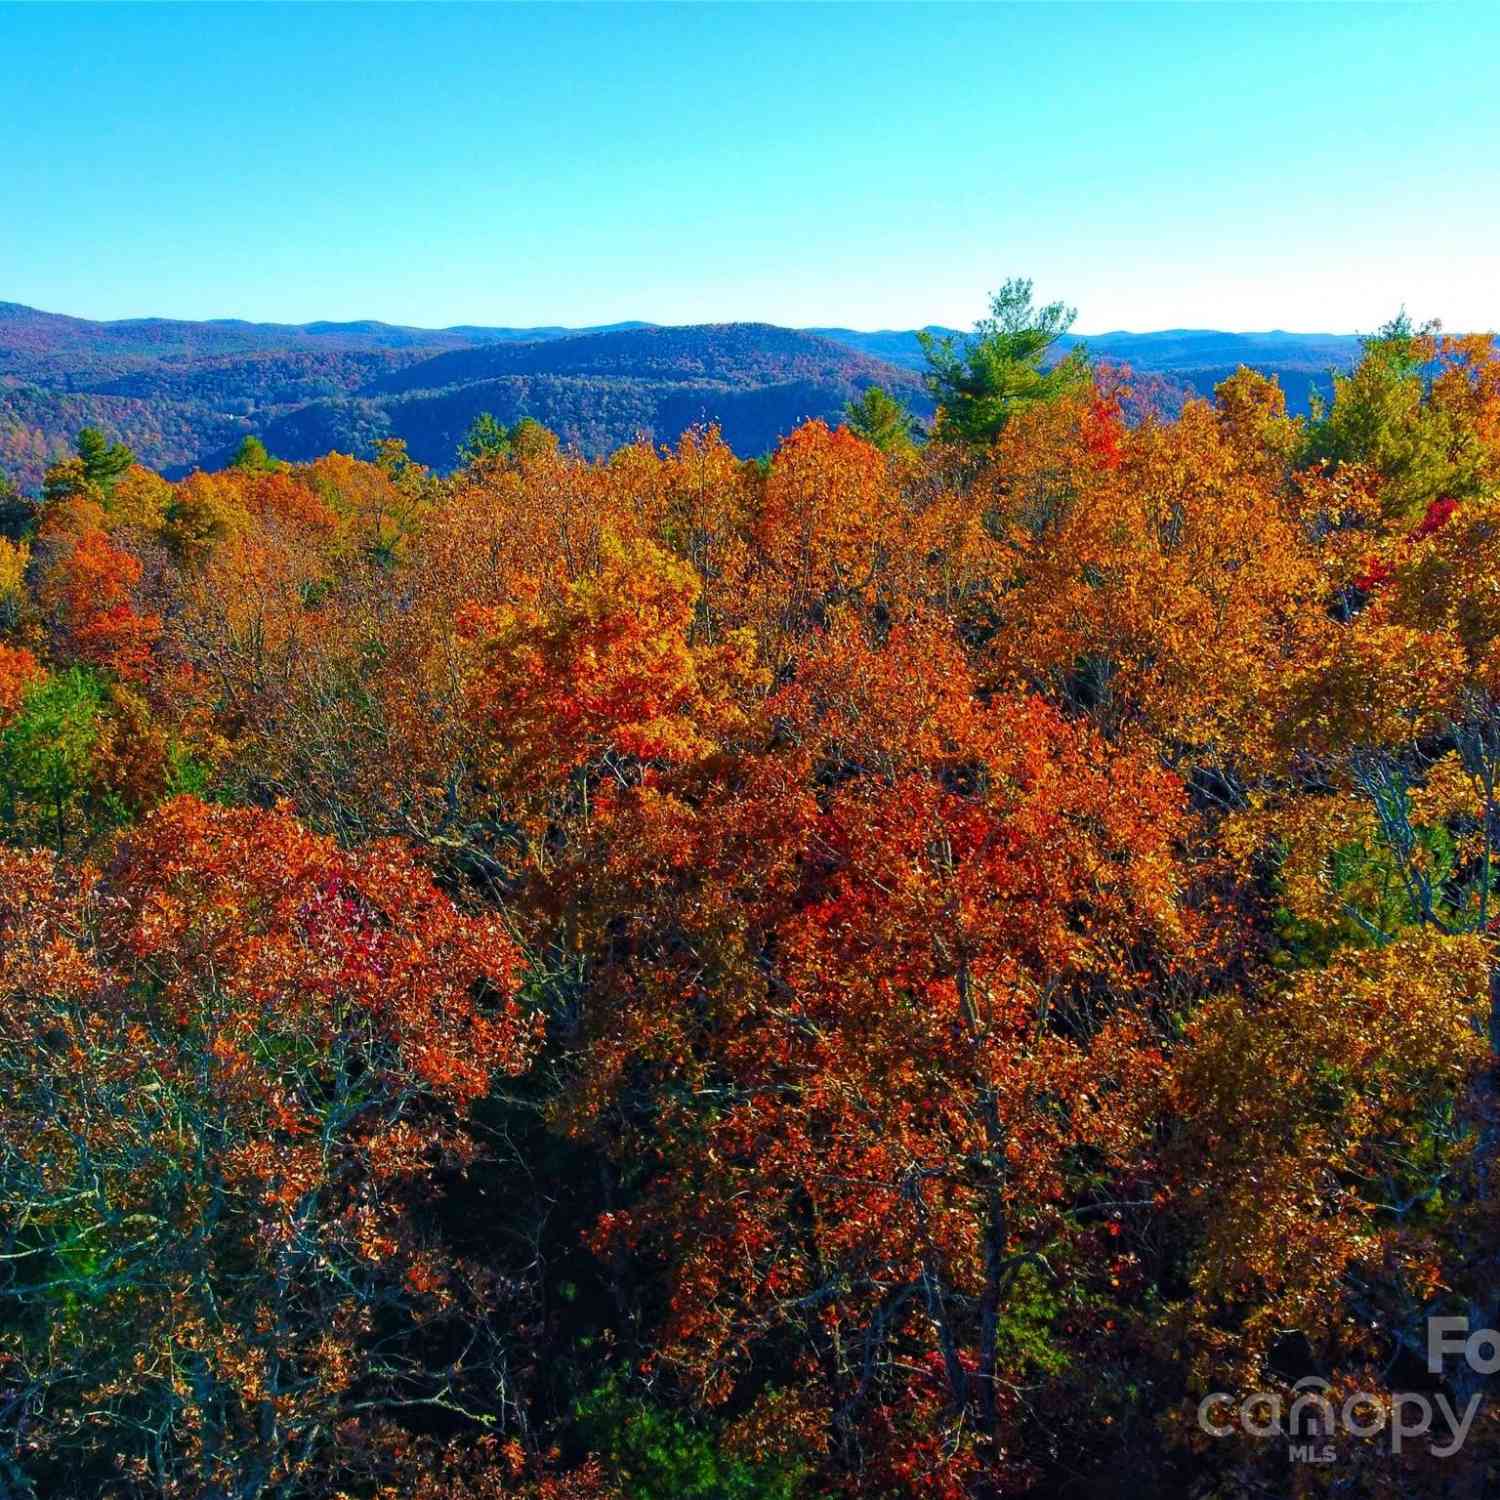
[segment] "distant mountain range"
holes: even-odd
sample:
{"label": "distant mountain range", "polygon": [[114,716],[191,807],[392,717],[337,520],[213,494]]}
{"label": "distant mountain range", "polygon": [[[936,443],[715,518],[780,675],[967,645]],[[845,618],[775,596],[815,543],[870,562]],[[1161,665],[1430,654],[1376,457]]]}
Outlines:
{"label": "distant mountain range", "polygon": [[[82,425],[95,424],[128,442],[147,463],[173,475],[222,462],[246,433],[258,433],[278,457],[305,460],[333,448],[365,455],[383,435],[401,436],[419,461],[446,468],[471,421],[484,410],[507,422],[531,415],[587,453],[602,453],[640,435],[665,443],[693,422],[717,420],[737,452],[762,453],[797,422],[813,416],[836,421],[848,400],[873,383],[892,389],[925,416],[932,408],[919,372],[925,367],[915,331],[795,330],[755,322],[671,327],[635,322],[592,328],[412,328],[371,321],[293,325],[151,319],[94,322],[0,302],[0,466],[29,489]],[[1293,409],[1305,409],[1311,388],[1358,358],[1357,336],[1170,330],[1093,336],[1084,341],[1095,355],[1161,376],[1170,392],[1204,394],[1242,362],[1280,377]]]}
{"label": "distant mountain range", "polygon": [[[1083,342],[1095,357],[1166,377],[1190,394],[1210,395],[1214,387],[1242,364],[1279,377],[1292,411],[1306,413],[1313,389],[1330,392],[1330,370],[1347,370],[1359,359],[1362,337],[1351,334],[1302,334],[1276,330],[1260,333],[1176,329],[1139,333],[1119,331],[1080,337],[1068,336],[1059,342],[1064,349]],[[926,368],[916,330],[865,332],[840,328],[819,328],[806,330],[912,371]],[[962,336],[962,331],[931,325],[925,331],[937,336]]]}

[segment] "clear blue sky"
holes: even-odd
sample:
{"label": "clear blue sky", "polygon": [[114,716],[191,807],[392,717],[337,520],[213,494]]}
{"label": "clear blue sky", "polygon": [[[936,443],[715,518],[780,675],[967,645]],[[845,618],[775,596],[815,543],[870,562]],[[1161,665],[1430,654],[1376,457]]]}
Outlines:
{"label": "clear blue sky", "polygon": [[1146,6],[783,5],[0,5],[1,298],[90,317],[161,315],[290,321],[367,317],[427,325],[752,320],[875,328],[973,321],[991,288],[1016,273],[1080,308],[1079,329],[1191,327],[1370,330],[1406,301],[1413,314],[1464,328],[1500,325],[1500,6]]}

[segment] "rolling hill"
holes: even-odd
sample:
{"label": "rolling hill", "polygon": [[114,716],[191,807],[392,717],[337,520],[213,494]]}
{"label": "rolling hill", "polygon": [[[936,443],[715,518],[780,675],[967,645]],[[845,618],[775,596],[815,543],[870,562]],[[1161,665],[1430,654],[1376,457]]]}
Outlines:
{"label": "rolling hill", "polygon": [[[693,422],[717,420],[737,452],[762,453],[801,419],[836,419],[849,399],[873,383],[888,386],[924,414],[932,409],[921,380],[922,356],[915,330],[790,329],[756,322],[667,327],[636,321],[594,328],[461,326],[430,330],[369,320],[295,325],[151,318],[96,322],[0,301],[0,466],[29,489],[82,425],[94,424],[131,444],[146,462],[172,475],[222,460],[246,433],[258,433],[279,456],[300,460],[334,448],[364,454],[383,435],[402,436],[420,461],[445,468],[473,417],[486,409],[507,422],[532,415],[586,453],[601,453],[640,435],[667,442]],[[1204,394],[1242,362],[1280,377],[1293,410],[1305,410],[1311,389],[1358,358],[1355,336],[1167,330],[1096,335],[1084,341],[1095,355],[1161,376],[1170,391]]]}
{"label": "rolling hill", "polygon": [[508,423],[531,415],[586,453],[599,454],[641,435],[668,442],[694,422],[718,421],[737,452],[758,454],[806,417],[836,420],[849,400],[871,384],[885,384],[925,412],[931,406],[917,374],[816,335],[762,324],[726,324],[668,328],[632,323],[597,329],[413,329],[371,322],[296,325],[140,320],[97,324],[0,303],[0,464],[30,489],[81,424],[94,423],[131,444],[146,462],[170,474],[223,461],[245,433],[255,432],[280,456],[296,461],[336,448],[365,455],[382,436],[400,436],[422,462],[446,468],[474,417],[487,410]]}
{"label": "rolling hill", "polygon": [[589,454],[603,453],[638,435],[669,442],[695,422],[717,421],[734,449],[746,455],[767,450],[796,423],[812,416],[836,421],[850,399],[872,384],[886,385],[924,412],[932,406],[917,375],[807,333],[762,324],[723,324],[581,333],[545,341],[499,344],[437,355],[376,378],[345,402],[331,401],[289,415],[267,429],[266,439],[273,451],[298,458],[306,443],[323,452],[345,423],[384,422],[423,463],[446,465],[475,415],[488,410],[507,423],[531,415]]}

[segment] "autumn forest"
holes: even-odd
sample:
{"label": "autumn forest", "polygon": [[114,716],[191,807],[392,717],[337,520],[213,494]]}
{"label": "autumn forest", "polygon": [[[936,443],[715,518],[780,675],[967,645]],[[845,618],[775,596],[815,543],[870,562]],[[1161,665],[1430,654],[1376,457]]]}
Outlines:
{"label": "autumn forest", "polygon": [[[987,1500],[1009,1497],[1483,1496],[1500,1463],[1499,1359],[1430,1358],[1433,1319],[1483,1333],[1500,1317],[1500,347],[1398,316],[1306,416],[1250,368],[1184,405],[1065,339],[1070,312],[1009,281],[968,338],[927,337],[924,409],[871,385],[834,421],[804,421],[761,458],[739,458],[712,425],[591,458],[535,421],[476,420],[446,473],[384,438],[373,457],[287,462],[250,437],[227,466],[168,482],[95,426],[34,485],[0,482],[0,1495],[35,1500]],[[1437,1412],[1430,1433],[1399,1424],[1419,1397]],[[1315,1385],[1324,1425],[1288,1416]]]}

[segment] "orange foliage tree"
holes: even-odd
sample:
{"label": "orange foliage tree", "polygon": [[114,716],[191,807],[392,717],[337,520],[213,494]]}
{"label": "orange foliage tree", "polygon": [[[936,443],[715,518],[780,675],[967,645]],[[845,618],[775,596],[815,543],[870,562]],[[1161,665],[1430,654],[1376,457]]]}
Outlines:
{"label": "orange foliage tree", "polygon": [[1034,698],[977,704],[960,656],[937,635],[914,627],[876,651],[842,630],[803,662],[796,682],[767,703],[757,745],[613,797],[598,819],[603,853],[585,852],[570,910],[594,963],[580,1072],[566,1115],[573,1129],[603,1131],[657,1166],[641,1203],[601,1223],[599,1244],[628,1243],[666,1258],[672,1297],[660,1349],[713,1404],[735,1396],[778,1342],[800,1351],[739,1422],[747,1451],[801,1450],[847,1465],[868,1449],[872,1480],[902,1494],[960,1494],[970,1482],[1005,1488],[1028,1478],[1014,1384],[1037,1373],[999,1334],[1022,1289],[1051,1282],[1047,1256],[1063,1244],[1098,1245],[1079,1218],[1108,1208],[1110,1178],[1139,1168],[1160,1055],[1155,1016],[1189,931],[1174,848],[1185,818],[1181,785],[1142,758],[1111,753]]}
{"label": "orange foliage tree", "polygon": [[465,915],[394,845],[343,853],[281,812],[228,811],[183,798],[145,819],[101,872],[68,873],[45,855],[5,854],[0,870],[3,1115],[0,1197],[7,1246],[0,1295],[7,1308],[3,1381],[8,1406],[25,1413],[27,1464],[65,1484],[93,1482],[207,1495],[288,1493],[338,1483],[362,1451],[352,1432],[408,1408],[437,1407],[481,1425],[506,1419],[505,1350],[486,1320],[507,1293],[484,1269],[447,1256],[428,1213],[441,1180],[477,1155],[465,1116],[493,1077],[524,1068],[533,1030],[516,1004],[517,954],[498,917]]}

